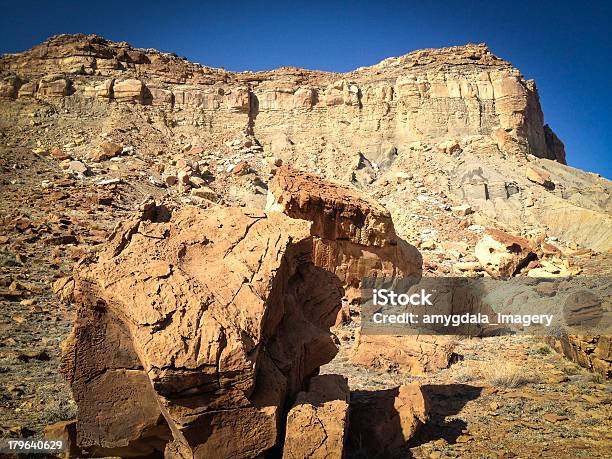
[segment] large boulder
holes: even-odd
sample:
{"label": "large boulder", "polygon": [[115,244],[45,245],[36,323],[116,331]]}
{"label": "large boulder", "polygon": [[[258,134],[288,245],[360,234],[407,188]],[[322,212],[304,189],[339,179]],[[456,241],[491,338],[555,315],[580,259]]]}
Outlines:
{"label": "large boulder", "polygon": [[56,98],[63,97],[69,94],[71,85],[70,81],[61,75],[48,75],[41,79],[38,86],[38,95],[43,98]]}
{"label": "large boulder", "polygon": [[311,232],[313,236],[313,256],[315,264],[335,273],[344,285],[348,302],[356,302],[360,295],[359,289],[364,278],[392,276],[421,276],[422,258],[417,249],[397,236],[390,214],[382,205],[353,188],[323,179],[316,175],[298,171],[287,166],[282,166],[277,171],[269,186],[268,202],[266,208],[270,211],[280,211],[291,217],[312,221]]}
{"label": "large boulder", "polygon": [[[330,221],[321,226],[316,213],[303,212],[300,219],[277,212],[217,207],[205,210],[189,207],[172,211],[150,202],[144,206],[142,216],[118,225],[103,251],[78,263],[74,275],[76,303],[80,304],[74,329],[64,348],[63,369],[78,405],[77,444],[88,453],[124,456],[166,451],[166,455],[184,457],[254,457],[277,446],[284,422],[283,411],[314,374],[337,354],[336,339],[328,330],[334,324],[345,292],[360,276],[409,275],[420,271],[420,261],[397,239],[385,240],[395,235],[390,219],[384,221],[387,228],[373,239],[359,237],[357,242],[320,229],[334,226]],[[368,218],[356,218],[385,210],[363,199],[357,207],[339,188],[335,200],[330,198],[330,212],[346,222],[351,234],[365,235]],[[343,202],[343,212],[332,209]],[[129,408],[137,405],[143,408],[137,411]]]}
{"label": "large boulder", "polygon": [[300,390],[305,379],[314,374],[321,365],[330,361],[338,350],[328,328],[312,319],[321,316],[316,309],[332,310],[340,304],[342,290],[332,275],[311,265],[312,241],[308,222],[289,218],[283,215],[227,208],[206,211],[188,207],[174,213],[171,218],[166,210],[150,206],[143,217],[121,224],[111,237],[108,246],[96,258],[82,261],[75,270],[75,297],[80,306],[73,333],[67,342],[63,370],[71,384],[78,409],[77,439],[80,447],[107,454],[122,448],[140,449],[146,444],[155,446],[151,433],[161,448],[172,435],[172,450],[196,457],[252,457],[276,445],[280,416],[286,398]]}
{"label": "large boulder", "polygon": [[281,166],[271,183],[267,207],[271,210],[279,210],[294,218],[299,218],[313,221],[313,232],[323,238],[333,240],[345,239],[358,244],[380,246],[395,245],[397,240],[390,212],[377,202],[358,191],[342,184],[324,180],[315,175],[298,171],[287,166]]}

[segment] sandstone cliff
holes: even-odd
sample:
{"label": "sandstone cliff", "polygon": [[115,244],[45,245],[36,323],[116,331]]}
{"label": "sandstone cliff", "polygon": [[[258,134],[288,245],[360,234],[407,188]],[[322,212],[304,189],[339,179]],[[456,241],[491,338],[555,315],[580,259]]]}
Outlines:
{"label": "sandstone cliff", "polygon": [[[115,43],[96,36],[59,35],[26,52],[0,57],[0,93],[4,123],[31,115],[32,103],[47,113],[37,116],[55,116],[85,132],[86,141],[98,142],[110,134],[150,156],[192,145],[222,160],[222,169],[238,155],[260,171],[263,159],[272,155],[293,165],[385,195],[382,201],[393,213],[400,232],[405,233],[402,215],[394,210],[405,200],[394,184],[396,173],[411,175],[415,186],[450,193],[474,206],[491,219],[518,230],[523,222],[598,250],[610,249],[610,182],[565,167],[564,145],[544,122],[535,82],[526,79],[510,63],[493,55],[485,44],[416,51],[344,74],[286,68],[262,72],[231,72],[191,63],[172,54]],[[40,132],[42,144],[66,144],[77,153],[89,154],[60,131]],[[261,199],[218,181],[220,192],[227,197],[264,207]],[[550,187],[538,187],[528,180],[524,171],[531,163],[552,175]]]}

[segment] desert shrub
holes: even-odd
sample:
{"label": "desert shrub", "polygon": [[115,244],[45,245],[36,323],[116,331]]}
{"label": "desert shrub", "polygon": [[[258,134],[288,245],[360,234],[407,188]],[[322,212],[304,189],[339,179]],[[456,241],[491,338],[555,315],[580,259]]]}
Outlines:
{"label": "desert shrub", "polygon": [[525,385],[525,384],[537,382],[535,377],[525,374],[523,370],[515,364],[507,362],[500,363],[494,362],[490,367],[483,369],[483,376],[488,383],[494,386],[506,388],[516,388]]}
{"label": "desert shrub", "polygon": [[599,384],[604,384],[606,380],[605,379],[602,374],[597,373],[593,373],[590,378],[590,380],[592,383]]}
{"label": "desert shrub", "polygon": [[551,353],[552,352],[551,348],[547,345],[545,344],[541,344],[530,349],[529,352],[530,355],[547,355]]}
{"label": "desert shrub", "polygon": [[565,374],[569,376],[576,375],[580,372],[580,368],[578,366],[574,365],[570,366],[565,366],[562,370]]}
{"label": "desert shrub", "polygon": [[454,376],[455,381],[459,383],[465,383],[480,379],[480,375],[478,369],[472,366],[467,366],[465,365],[457,369]]}

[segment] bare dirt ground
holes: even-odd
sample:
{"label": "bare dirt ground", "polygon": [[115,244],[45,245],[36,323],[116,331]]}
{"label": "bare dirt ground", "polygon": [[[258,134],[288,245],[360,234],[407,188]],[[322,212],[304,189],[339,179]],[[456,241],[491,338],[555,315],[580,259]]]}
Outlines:
{"label": "bare dirt ground", "polygon": [[[70,272],[72,264],[88,250],[95,250],[118,221],[130,213],[136,204],[156,190],[134,180],[103,186],[67,177],[53,160],[36,154],[26,148],[1,148],[0,153],[0,391],[0,435],[4,437],[24,437],[41,435],[44,425],[76,416],[76,407],[66,384],[58,372],[61,343],[69,332],[74,312],[72,305],[61,303],[51,290],[53,281]],[[322,369],[322,373],[335,373],[347,376],[352,390],[382,390],[408,381],[418,381],[423,384],[431,404],[431,418],[413,441],[407,454],[417,458],[610,457],[612,384],[569,362],[534,337],[459,338],[456,349],[457,361],[449,368],[420,377],[354,366],[349,360],[358,321],[354,321],[339,331],[342,347],[336,359]],[[445,272],[450,261],[436,252],[424,251],[425,272]],[[575,261],[588,273],[601,269],[598,260],[588,258]],[[452,232],[452,223],[440,218],[441,231]]]}

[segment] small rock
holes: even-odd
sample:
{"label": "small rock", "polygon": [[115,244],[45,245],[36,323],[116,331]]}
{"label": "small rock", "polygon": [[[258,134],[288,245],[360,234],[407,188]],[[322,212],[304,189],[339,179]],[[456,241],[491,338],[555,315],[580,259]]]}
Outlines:
{"label": "small rock", "polygon": [[426,250],[432,250],[436,248],[436,243],[434,240],[430,239],[423,241],[420,246],[421,249]]}
{"label": "small rock", "polygon": [[190,170],[184,169],[178,172],[177,176],[179,184],[184,185],[188,185],[190,184],[190,180],[191,174]]}
{"label": "small rock", "polygon": [[83,177],[88,175],[89,173],[89,169],[87,165],[80,161],[76,160],[72,160],[68,165],[67,171],[79,177]]}
{"label": "small rock", "polygon": [[533,167],[528,167],[526,170],[526,175],[527,179],[542,186],[547,187],[553,184],[550,180],[550,174],[547,172],[541,169]]}
{"label": "small rock", "polygon": [[412,179],[414,175],[401,171],[399,171],[395,173],[395,179],[398,184],[400,184]]}
{"label": "small rock", "polygon": [[241,176],[249,173],[250,172],[250,168],[249,164],[245,161],[241,161],[232,168],[231,172],[234,176],[235,175]]}
{"label": "small rock", "polygon": [[459,215],[464,216],[474,213],[474,211],[471,206],[467,204],[463,204],[463,205],[451,207],[451,211]]}
{"label": "small rock", "polygon": [[178,183],[178,179],[176,175],[168,175],[170,176],[166,176],[164,180],[165,180],[166,185],[171,186],[173,186]]}
{"label": "small rock", "polygon": [[121,145],[108,141],[103,141],[94,151],[90,153],[89,157],[92,161],[97,162],[108,160],[118,155],[122,152],[123,147]]}
{"label": "small rock", "polygon": [[549,422],[554,423],[564,421],[569,419],[565,416],[561,416],[550,413],[546,413],[545,415],[544,413],[543,419]]}
{"label": "small rock", "polygon": [[194,176],[190,177],[190,184],[195,187],[198,188],[204,186],[205,186],[206,182],[203,178],[197,176]]}
{"label": "small rock", "polygon": [[61,148],[57,147],[53,147],[51,150],[51,156],[61,161],[66,160],[71,158],[71,156],[63,151]]}
{"label": "small rock", "polygon": [[217,197],[215,191],[208,187],[204,186],[199,188],[195,188],[191,190],[191,195],[197,197],[210,200],[215,200]]}

